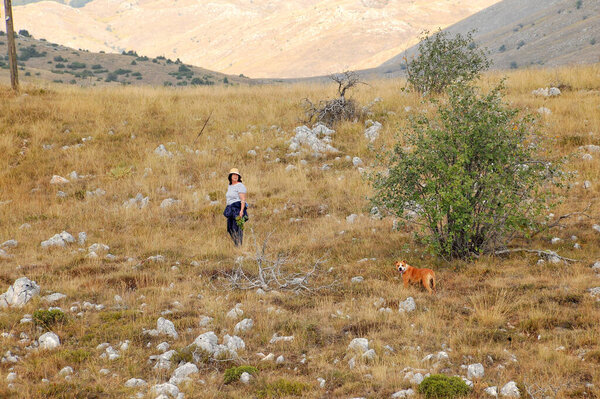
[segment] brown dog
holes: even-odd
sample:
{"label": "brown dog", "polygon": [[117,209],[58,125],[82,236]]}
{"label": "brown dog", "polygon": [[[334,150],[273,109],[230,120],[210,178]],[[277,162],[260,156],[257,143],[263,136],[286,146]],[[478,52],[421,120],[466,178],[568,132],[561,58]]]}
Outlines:
{"label": "brown dog", "polygon": [[403,282],[405,288],[408,287],[408,283],[417,283],[422,284],[425,289],[432,295],[435,291],[435,274],[433,270],[425,268],[416,268],[409,265],[404,261],[396,261],[395,265],[397,269],[402,275]]}

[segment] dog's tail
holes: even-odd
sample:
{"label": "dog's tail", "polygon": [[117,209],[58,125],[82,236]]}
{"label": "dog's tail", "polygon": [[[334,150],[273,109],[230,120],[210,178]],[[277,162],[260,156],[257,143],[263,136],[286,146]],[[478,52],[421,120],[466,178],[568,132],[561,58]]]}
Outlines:
{"label": "dog's tail", "polygon": [[436,293],[436,292],[435,275],[430,275],[428,281],[429,279],[428,283],[434,293]]}

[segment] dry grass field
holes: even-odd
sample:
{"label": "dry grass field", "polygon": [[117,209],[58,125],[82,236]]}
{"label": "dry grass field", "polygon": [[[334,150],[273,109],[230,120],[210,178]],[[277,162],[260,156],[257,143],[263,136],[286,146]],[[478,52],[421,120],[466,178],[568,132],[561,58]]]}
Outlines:
{"label": "dry grass field", "polygon": [[[381,135],[369,149],[363,121],[337,125],[332,144],[341,151],[338,157],[287,156],[289,143],[302,115],[301,100],[333,97],[333,85],[295,85],[211,87],[183,89],[127,87],[83,88],[60,86],[26,87],[16,96],[4,85],[0,89],[0,243],[13,238],[19,242],[0,261],[0,292],[5,292],[17,278],[25,276],[38,283],[42,292],[21,308],[0,308],[0,398],[100,398],[157,397],[150,387],[167,382],[181,361],[193,361],[200,371],[178,387],[186,398],[257,398],[282,397],[330,398],[389,398],[394,392],[415,387],[405,376],[407,371],[467,376],[466,364],[482,363],[486,374],[475,381],[471,397],[486,397],[485,388],[516,381],[524,398],[594,398],[600,396],[600,304],[588,290],[600,285],[600,277],[590,266],[600,258],[600,233],[591,227],[600,223],[600,152],[585,160],[579,146],[600,144],[600,65],[547,70],[508,72],[506,100],[532,113],[544,106],[553,113],[539,118],[539,128],[551,142],[552,156],[567,156],[566,169],[575,173],[553,218],[590,207],[586,214],[562,220],[563,226],[514,245],[553,250],[577,263],[539,263],[537,255],[520,253],[505,257],[483,257],[471,262],[438,260],[415,242],[411,230],[392,231],[393,219],[371,219],[368,197],[372,194],[369,182],[345,156],[360,157],[368,171],[382,145],[389,147],[405,135],[408,114],[424,107],[416,95],[401,92],[403,81],[376,81],[359,87],[351,95],[364,105],[380,97],[370,118],[383,124]],[[248,275],[256,272],[255,254],[270,232],[267,255],[287,254],[292,260],[285,270],[305,269],[324,257],[323,273],[314,284],[337,282],[336,288],[307,294],[226,290],[221,277],[241,262]],[[238,167],[249,190],[250,215],[243,248],[235,248],[225,230],[224,205],[228,169]],[[189,347],[200,334],[210,331],[220,337],[237,334],[246,343],[238,358],[213,359]],[[438,293],[432,297],[417,287],[404,288],[392,262],[400,257],[415,265],[436,270]],[[47,327],[20,319],[51,306],[62,308],[67,319]],[[39,243],[62,231],[87,233],[87,242],[45,249]],[[226,368],[247,364],[259,369],[249,384],[223,382]],[[350,341],[358,337],[367,338],[377,356],[369,361],[347,350]],[[49,351],[30,347],[48,328],[59,336],[62,345]],[[173,322],[179,338],[145,335],[144,330],[156,329],[160,316]],[[162,354],[156,345],[166,341],[175,352],[168,368],[157,368],[149,356]],[[534,97],[531,90],[561,84],[563,94],[554,98]],[[123,203],[139,193],[150,199],[147,208],[124,208]],[[415,299],[416,311],[400,314],[397,306],[409,296]],[[251,331],[234,333],[234,326],[244,318],[254,319]],[[120,353],[115,361],[101,357],[106,342]],[[89,258],[89,245],[103,242],[109,249]],[[485,74],[481,86],[492,87],[503,74]],[[145,380],[149,385],[131,389],[124,385],[131,377]],[[435,363],[422,358],[444,350],[449,358]],[[233,320],[225,315],[239,302],[244,315]],[[41,298],[54,292],[67,295],[52,305]],[[283,355],[283,362],[265,361],[256,353]],[[270,343],[275,333],[295,338],[290,342]],[[162,143],[173,156],[161,157],[153,151]],[[194,141],[208,113],[213,114],[205,132]],[[167,197],[181,201],[166,209],[159,206]],[[64,176],[70,183],[49,184],[53,175]],[[65,366],[73,367],[72,375],[58,375]],[[204,315],[214,318],[207,326],[199,325]],[[359,215],[353,224],[345,220],[349,214]],[[104,309],[91,308],[83,303],[102,304]],[[365,278],[361,283],[350,282],[355,275]],[[147,259],[162,254],[163,262]],[[105,195],[89,195],[100,188]]]}

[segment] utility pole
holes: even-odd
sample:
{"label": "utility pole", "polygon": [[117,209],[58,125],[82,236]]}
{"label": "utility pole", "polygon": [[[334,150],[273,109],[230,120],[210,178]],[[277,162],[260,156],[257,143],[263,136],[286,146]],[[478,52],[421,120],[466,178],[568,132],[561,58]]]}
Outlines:
{"label": "utility pole", "polygon": [[10,72],[11,86],[14,91],[18,91],[18,81],[17,62],[15,42],[11,0],[4,0],[6,27],[8,50]]}

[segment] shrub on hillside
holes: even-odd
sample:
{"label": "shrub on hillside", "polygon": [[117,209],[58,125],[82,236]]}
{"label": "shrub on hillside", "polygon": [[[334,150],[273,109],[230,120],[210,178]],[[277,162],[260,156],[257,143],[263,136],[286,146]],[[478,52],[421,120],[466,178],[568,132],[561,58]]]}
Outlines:
{"label": "shrub on hillside", "polygon": [[26,30],[24,29],[22,29],[18,31],[18,35],[25,37],[31,37],[30,33]]}
{"label": "shrub on hillside", "polygon": [[519,233],[527,234],[538,227],[549,200],[548,184],[560,184],[561,173],[556,163],[549,162],[540,155],[538,135],[534,132],[531,116],[520,116],[519,111],[503,104],[501,92],[503,88],[502,84],[485,94],[480,94],[476,88],[466,85],[451,86],[446,101],[429,100],[439,108],[431,118],[424,114],[412,121],[412,128],[407,137],[407,143],[396,145],[395,149],[384,162],[389,168],[389,173],[380,173],[373,176],[376,193],[374,202],[401,218],[423,226],[423,238],[439,256],[454,258],[467,258],[503,247]]}
{"label": "shrub on hillside", "polygon": [[422,94],[435,93],[441,93],[445,88],[454,83],[471,81],[479,76],[480,72],[488,68],[491,64],[484,51],[478,48],[472,36],[473,32],[469,32],[466,36],[459,34],[453,37],[441,30],[432,35],[425,31],[418,46],[418,55],[409,61],[405,58],[409,86],[414,90]]}
{"label": "shrub on hillside", "polygon": [[470,391],[469,387],[460,377],[450,377],[440,374],[435,374],[424,379],[419,385],[418,391],[427,398],[440,399],[450,399],[462,396],[466,396]]}
{"label": "shrub on hillside", "polygon": [[240,378],[243,373],[246,372],[254,376],[259,370],[255,367],[246,365],[242,365],[244,366],[233,367],[226,369],[224,375],[224,384],[228,384],[239,381]]}
{"label": "shrub on hillside", "polygon": [[56,56],[52,59],[56,62],[68,62],[68,59],[64,58],[61,56]]}
{"label": "shrub on hillside", "polygon": [[30,59],[31,58],[37,58],[46,56],[47,52],[39,52],[36,47],[35,45],[30,45],[32,46],[18,48],[20,53],[18,59],[21,61],[26,61]]}
{"label": "shrub on hillside", "polygon": [[48,329],[56,324],[61,324],[66,322],[66,316],[62,311],[57,309],[51,310],[38,310],[33,313],[33,320],[36,325],[42,326]]}
{"label": "shrub on hillside", "polygon": [[73,62],[69,64],[68,63],[67,68],[72,69],[84,69],[86,68],[86,64],[85,63],[77,62]]}
{"label": "shrub on hillside", "polygon": [[346,92],[361,83],[358,74],[353,71],[346,71],[342,73],[331,75],[330,79],[338,85],[338,97],[333,99],[322,100],[315,104],[308,98],[304,98],[304,110],[305,114],[304,123],[309,124],[322,123],[332,128],[336,123],[343,121],[352,121],[357,120],[363,117],[365,110],[354,100],[350,98],[346,98]]}

